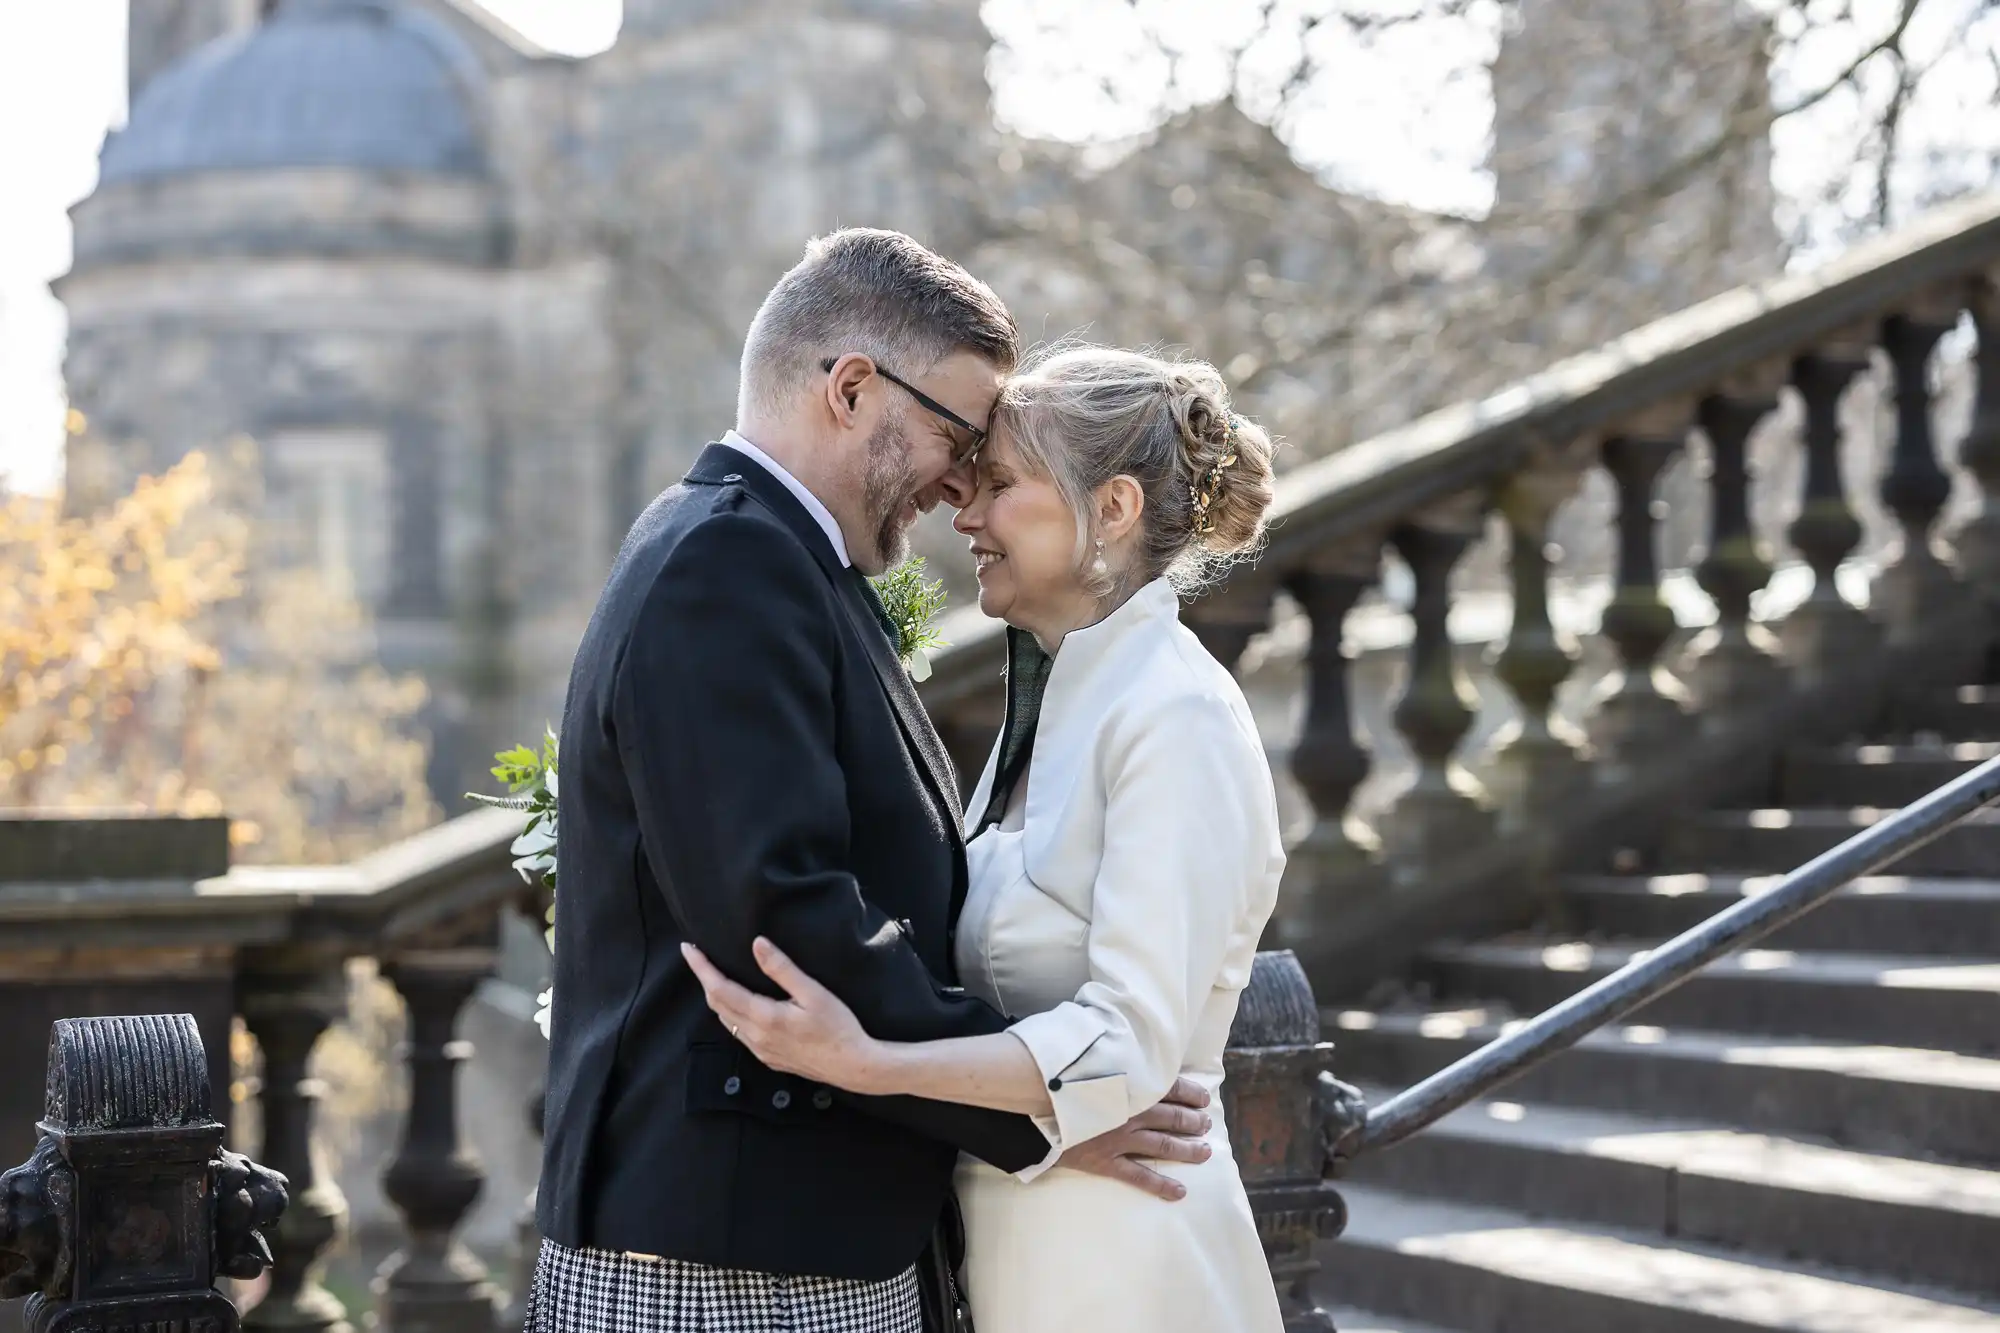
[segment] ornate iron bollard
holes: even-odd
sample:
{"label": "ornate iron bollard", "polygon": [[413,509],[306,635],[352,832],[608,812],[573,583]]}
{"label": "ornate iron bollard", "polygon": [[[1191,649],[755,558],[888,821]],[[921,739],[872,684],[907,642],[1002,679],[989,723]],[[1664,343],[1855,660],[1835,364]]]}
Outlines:
{"label": "ornate iron bollard", "polygon": [[47,1102],[38,1145],[27,1162],[0,1175],[0,1299],[27,1296],[28,1333],[235,1333],[240,1322],[233,1304],[213,1287],[217,1277],[252,1278],[262,1273],[272,1258],[261,1231],[276,1222],[288,1202],[284,1177],[222,1147],[225,1128],[212,1117],[206,1055],[192,1015],[61,1019],[52,1028],[47,1070]]}
{"label": "ornate iron bollard", "polygon": [[1224,1118],[1277,1290],[1287,1333],[1334,1333],[1332,1319],[1315,1304],[1309,1285],[1319,1266],[1313,1254],[1314,1243],[1339,1236],[1347,1221],[1346,1203],[1325,1178],[1366,1115],[1359,1092],[1335,1081],[1329,1069],[1334,1046],[1320,1040],[1319,1012],[1304,971],[1291,950],[1258,953],[1232,1029],[1225,1057]]}

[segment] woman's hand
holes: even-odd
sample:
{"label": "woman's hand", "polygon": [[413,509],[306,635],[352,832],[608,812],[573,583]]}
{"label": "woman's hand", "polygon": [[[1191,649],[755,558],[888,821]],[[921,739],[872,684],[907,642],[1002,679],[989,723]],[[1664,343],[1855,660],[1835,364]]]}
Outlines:
{"label": "woman's hand", "polygon": [[704,989],[708,1004],[738,1041],[767,1067],[859,1094],[876,1094],[885,1062],[885,1045],[868,1036],[851,1010],[838,998],[805,973],[769,940],[759,936],[753,943],[753,955],[761,970],[785,992],[787,1000],[770,999],[750,991],[721,974],[697,947],[684,942],[681,949]]}

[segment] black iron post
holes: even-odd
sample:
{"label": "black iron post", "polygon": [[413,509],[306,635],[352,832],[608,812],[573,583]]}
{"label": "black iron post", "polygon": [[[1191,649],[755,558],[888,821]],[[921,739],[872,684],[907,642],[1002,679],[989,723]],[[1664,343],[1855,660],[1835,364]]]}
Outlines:
{"label": "black iron post", "polygon": [[0,1298],[27,1296],[26,1325],[30,1333],[236,1333],[240,1320],[232,1303],[213,1287],[217,1277],[255,1278],[272,1258],[262,1232],[276,1223],[287,1203],[286,1178],[222,1147],[224,1127],[212,1117],[206,1055],[191,1014],[58,1020],[50,1036],[46,1108],[37,1148],[27,1162],[0,1176]]}
{"label": "black iron post", "polygon": [[1258,953],[1229,1038],[1222,1095],[1224,1122],[1272,1273],[1287,1333],[1335,1333],[1331,1317],[1317,1306],[1309,1288],[1319,1265],[1312,1252],[1316,1242],[1337,1237],[1346,1226],[1347,1208],[1336,1188],[1325,1179],[1332,1145],[1352,1135],[1365,1112],[1358,1093],[1333,1081],[1329,1068],[1334,1047],[1320,1040],[1318,1009],[1306,975],[1291,950]]}

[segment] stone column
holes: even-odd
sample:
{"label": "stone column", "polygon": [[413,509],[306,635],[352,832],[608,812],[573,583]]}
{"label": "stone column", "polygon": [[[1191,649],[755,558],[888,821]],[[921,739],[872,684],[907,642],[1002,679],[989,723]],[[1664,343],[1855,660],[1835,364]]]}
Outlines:
{"label": "stone column", "polygon": [[1774,569],[1750,525],[1747,444],[1752,431],[1777,405],[1776,395],[1760,383],[1744,383],[1707,396],[1698,408],[1698,420],[1711,449],[1709,480],[1712,498],[1709,543],[1696,571],[1697,580],[1717,606],[1717,621],[1692,643],[1685,677],[1700,707],[1705,727],[1729,728],[1742,710],[1758,706],[1783,686],[1784,676],[1773,635],[1750,619],[1751,600],[1768,582]]}
{"label": "stone column", "polygon": [[1863,528],[1849,505],[1842,474],[1839,404],[1850,383],[1871,364],[1866,345],[1829,344],[1796,359],[1790,380],[1803,401],[1806,466],[1801,509],[1787,533],[1814,573],[1814,584],[1809,597],[1789,614],[1780,631],[1781,644],[1800,688],[1814,687],[1850,668],[1855,660],[1878,649],[1881,634],[1869,619],[1841,595],[1836,582],[1837,570],[1860,543]]}
{"label": "stone column", "polygon": [[1553,715],[1556,694],[1575,668],[1578,655],[1574,644],[1554,627],[1548,606],[1549,565],[1560,553],[1546,541],[1551,518],[1575,487],[1574,473],[1544,470],[1520,474],[1503,487],[1497,503],[1508,527],[1513,614],[1508,640],[1493,659],[1493,671],[1518,701],[1519,717],[1500,734],[1487,780],[1499,806],[1502,828],[1530,827],[1545,812],[1562,804],[1583,774],[1579,753],[1583,739]]}
{"label": "stone column", "polygon": [[1266,934],[1272,948],[1293,948],[1313,970],[1316,945],[1338,913],[1340,896],[1374,880],[1379,870],[1372,835],[1349,829],[1346,812],[1369,771],[1372,757],[1355,735],[1351,705],[1350,659],[1343,648],[1345,618],[1362,595],[1376,581],[1380,550],[1371,542],[1365,555],[1357,548],[1343,561],[1322,562],[1294,574],[1285,585],[1309,619],[1310,635],[1306,657],[1306,712],[1302,731],[1290,758],[1291,770],[1313,808],[1314,825],[1290,851],[1279,899]]}
{"label": "stone column", "polygon": [[[1951,482],[1936,456],[1928,362],[1938,341],[1957,321],[1957,304],[1942,302],[1914,308],[1884,320],[1880,337],[1894,373],[1896,435],[1890,463],[1880,481],[1880,496],[1901,530],[1900,548],[1894,561],[1878,575],[1873,591],[1873,613],[1885,628],[1890,647],[1916,646],[1963,615],[1970,600],[1933,548],[1934,529],[1950,494]],[[1943,672],[1956,664],[1940,663]]]}
{"label": "stone column", "polygon": [[1683,687],[1657,661],[1677,628],[1674,614],[1661,595],[1652,504],[1654,487],[1666,463],[1682,445],[1683,432],[1653,428],[1615,436],[1601,446],[1604,464],[1616,483],[1619,495],[1617,575],[1613,596],[1602,617],[1601,630],[1616,648],[1621,666],[1605,681],[1591,723],[1591,737],[1602,755],[1596,773],[1607,781],[1623,778],[1654,749],[1672,738],[1685,721],[1687,696]]}
{"label": "stone column", "polygon": [[488,943],[403,950],[391,958],[383,970],[403,998],[409,1013],[409,1037],[404,1051],[409,1073],[409,1100],[401,1143],[384,1176],[384,1192],[405,1219],[407,1244],[384,1263],[375,1282],[382,1328],[391,1333],[494,1333],[498,1319],[498,1295],[481,1265],[455,1234],[483,1187],[484,1171],[461,1139],[457,1117],[456,1080],[459,1065],[471,1057],[470,1044],[453,1037],[460,1011],[496,963],[496,950]]}
{"label": "stone column", "polygon": [[1979,498],[1978,510],[1955,534],[1954,545],[1962,578],[1982,598],[1987,609],[1989,639],[2000,626],[2000,285],[1990,280],[1977,285],[1970,305],[1978,337],[1976,400],[1972,422],[1959,450],[1959,463],[1976,478]]}
{"label": "stone column", "polygon": [[346,1202],[320,1161],[312,1132],[323,1085],[308,1074],[311,1053],[322,1033],[346,1012],[347,984],[339,956],[289,951],[256,956],[246,961],[238,980],[242,1017],[264,1056],[260,1107],[263,1124],[262,1160],[290,1180],[292,1202],[268,1237],[274,1259],[267,1296],[243,1318],[244,1328],[287,1333],[352,1333],[345,1307],[322,1283],[326,1256],[346,1230]]}
{"label": "stone column", "polygon": [[1405,690],[1393,713],[1393,723],[1408,744],[1417,764],[1417,777],[1380,821],[1384,849],[1392,876],[1403,881],[1470,849],[1491,832],[1491,818],[1477,801],[1478,787],[1453,761],[1453,755],[1474,722],[1476,699],[1458,667],[1448,629],[1451,572],[1475,533],[1478,509],[1470,506],[1436,526],[1403,525],[1391,533],[1390,543],[1411,569],[1414,584],[1413,631]]}

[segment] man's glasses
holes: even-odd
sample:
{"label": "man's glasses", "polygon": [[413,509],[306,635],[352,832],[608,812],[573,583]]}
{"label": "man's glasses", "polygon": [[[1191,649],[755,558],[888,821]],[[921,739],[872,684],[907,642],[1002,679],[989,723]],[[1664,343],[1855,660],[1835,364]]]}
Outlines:
{"label": "man's glasses", "polygon": [[[944,421],[969,433],[972,438],[971,448],[962,455],[959,461],[977,451],[985,442],[987,431],[972,424],[904,379],[875,364],[873,369],[883,378],[903,389],[921,406]],[[822,360],[822,370],[830,373],[839,359],[830,357]]]}

